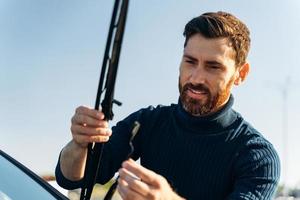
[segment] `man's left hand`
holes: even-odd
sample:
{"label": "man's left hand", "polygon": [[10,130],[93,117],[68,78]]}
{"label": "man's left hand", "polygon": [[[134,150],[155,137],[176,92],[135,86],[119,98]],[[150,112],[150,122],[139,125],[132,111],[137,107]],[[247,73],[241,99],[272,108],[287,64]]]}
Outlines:
{"label": "man's left hand", "polygon": [[185,199],[181,197],[174,192],[169,184],[166,179],[162,176],[148,169],[147,169],[136,163],[131,159],[130,159],[122,163],[122,167],[119,171],[118,190],[119,193],[124,200],[159,200],[182,200]]}

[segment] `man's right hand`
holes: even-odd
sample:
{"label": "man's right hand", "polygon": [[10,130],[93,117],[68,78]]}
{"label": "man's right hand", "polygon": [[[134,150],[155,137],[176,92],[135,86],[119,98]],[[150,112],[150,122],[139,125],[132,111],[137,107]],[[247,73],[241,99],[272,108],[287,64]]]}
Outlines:
{"label": "man's right hand", "polygon": [[95,110],[84,106],[81,106],[77,108],[75,113],[71,121],[71,129],[73,140],[67,144],[64,148],[61,153],[60,160],[60,168],[63,174],[67,179],[75,181],[83,178],[86,161],[87,153],[87,147],[89,143],[96,142],[107,142],[112,133],[111,129],[108,126],[108,122],[104,118],[104,114],[100,111]]}
{"label": "man's right hand", "polygon": [[83,148],[87,147],[89,143],[96,142],[107,142],[112,133],[111,129],[108,127],[108,123],[104,118],[104,114],[100,111],[89,108],[84,106],[81,106],[77,108],[75,113],[71,121],[71,130],[73,139],[76,144]]}

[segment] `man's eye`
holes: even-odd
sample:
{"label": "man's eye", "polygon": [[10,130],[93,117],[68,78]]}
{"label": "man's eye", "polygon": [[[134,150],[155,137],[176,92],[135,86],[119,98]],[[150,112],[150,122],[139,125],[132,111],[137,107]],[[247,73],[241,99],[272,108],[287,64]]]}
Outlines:
{"label": "man's eye", "polygon": [[209,65],[208,68],[213,69],[221,69],[220,66],[213,65]]}
{"label": "man's eye", "polygon": [[190,64],[194,64],[194,61],[190,60],[188,60],[184,61]]}

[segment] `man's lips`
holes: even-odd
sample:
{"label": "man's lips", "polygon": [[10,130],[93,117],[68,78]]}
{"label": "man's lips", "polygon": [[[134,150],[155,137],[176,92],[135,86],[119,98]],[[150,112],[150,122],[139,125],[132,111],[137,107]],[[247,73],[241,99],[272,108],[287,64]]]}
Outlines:
{"label": "man's lips", "polygon": [[190,88],[188,88],[187,91],[187,95],[191,97],[192,98],[198,99],[202,99],[202,98],[207,96],[207,92],[203,90],[198,90]]}
{"label": "man's lips", "polygon": [[203,90],[198,90],[190,88],[188,90],[195,94],[207,94],[207,92]]}

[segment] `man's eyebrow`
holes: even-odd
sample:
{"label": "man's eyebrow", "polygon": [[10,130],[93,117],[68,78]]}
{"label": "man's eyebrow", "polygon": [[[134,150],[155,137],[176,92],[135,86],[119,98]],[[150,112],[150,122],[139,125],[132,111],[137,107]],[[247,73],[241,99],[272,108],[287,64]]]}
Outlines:
{"label": "man's eyebrow", "polygon": [[182,56],[191,60],[195,61],[198,60],[194,57],[190,55],[186,54],[185,54]]}
{"label": "man's eyebrow", "polygon": [[205,61],[206,64],[214,65],[218,65],[222,66],[224,65],[220,62],[216,61]]}
{"label": "man's eyebrow", "polygon": [[[218,61],[214,60],[209,60],[204,62],[206,63],[204,64],[213,65],[217,65],[223,67],[224,65],[224,64]],[[189,59],[193,61],[197,61],[197,58],[194,57],[188,54],[184,54],[183,57]]]}

